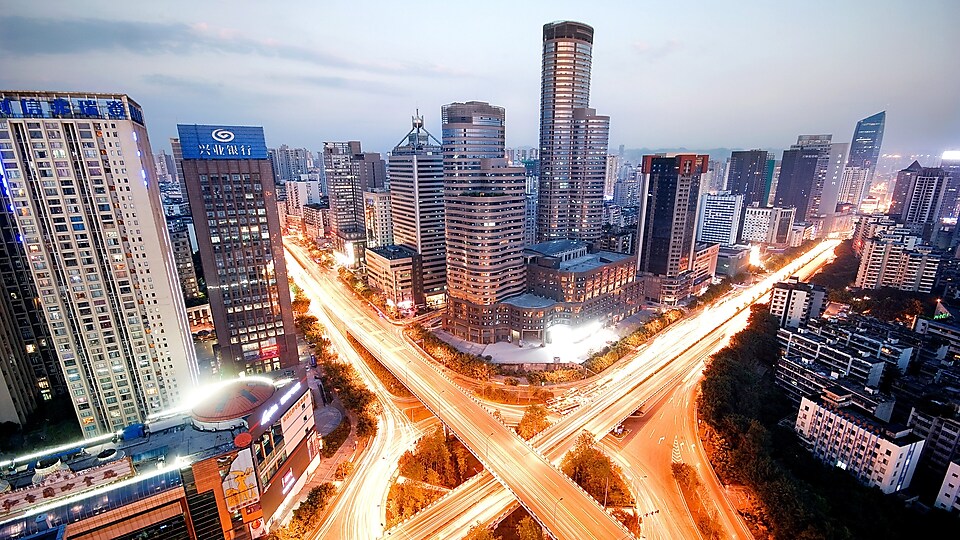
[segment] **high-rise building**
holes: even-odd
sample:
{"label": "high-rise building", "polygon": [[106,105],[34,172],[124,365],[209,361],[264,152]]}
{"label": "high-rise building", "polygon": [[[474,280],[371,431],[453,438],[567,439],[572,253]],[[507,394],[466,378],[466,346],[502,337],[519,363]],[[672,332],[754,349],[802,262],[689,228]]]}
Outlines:
{"label": "high-rise building", "polygon": [[299,180],[302,174],[307,174],[314,164],[312,152],[304,148],[291,148],[286,145],[282,145],[278,148],[272,148],[268,150],[269,157],[272,164],[276,181],[279,183]]}
{"label": "high-rise building", "polygon": [[940,167],[948,177],[947,187],[941,212],[941,217],[948,218],[955,218],[960,217],[960,188],[960,151],[946,151],[942,154]]}
{"label": "high-rise building", "polygon": [[200,297],[200,291],[193,259],[193,250],[188,226],[189,216],[167,217],[167,226],[170,242],[181,290],[185,299],[195,299]]}
{"label": "high-rise building", "polygon": [[796,208],[762,207],[750,207],[745,209],[740,238],[742,242],[761,243],[783,246],[789,243],[791,230],[794,224],[796,213]]}
{"label": "high-rise building", "polygon": [[158,181],[162,183],[178,183],[177,171],[173,155],[166,154],[162,149],[154,158]]}
{"label": "high-rise building", "polygon": [[443,151],[440,143],[424,127],[422,116],[414,116],[412,129],[390,154],[388,164],[389,171],[394,243],[411,249],[420,255],[420,267],[423,273],[422,282],[423,294],[417,296],[417,300],[433,304],[443,303],[446,286],[446,247],[445,240]]}
{"label": "high-rise building", "polygon": [[325,142],[323,160],[330,201],[331,232],[334,249],[343,264],[354,267],[362,265],[364,244],[366,240],[365,219],[362,192],[386,187],[386,171],[385,164],[378,153],[363,153],[359,140],[348,142]]}
{"label": "high-rise building", "polygon": [[814,198],[819,167],[822,151],[815,148],[792,148],[783,152],[774,205],[781,208],[790,207],[796,208],[797,219],[805,219],[810,209],[815,209],[819,207],[819,196]]}
{"label": "high-rise building", "polygon": [[521,167],[511,167],[503,156],[505,112],[503,108],[475,101],[445,105],[442,109],[442,130],[445,182],[444,198],[446,223],[448,304],[443,326],[455,336],[477,343],[491,343],[507,339],[510,332],[509,317],[498,304],[509,297],[523,293],[525,289],[525,271],[523,255],[523,225],[525,217],[525,170]]}
{"label": "high-rise building", "polygon": [[766,196],[769,192],[769,186],[767,182],[768,152],[763,150],[733,151],[727,166],[726,185],[725,189],[731,193],[743,195],[743,206],[747,207],[756,203],[761,206],[766,206]]}
{"label": "high-rise building", "polygon": [[595,110],[589,108],[590,72],[592,59],[593,27],[577,22],[563,21],[545,24],[543,28],[540,146],[540,181],[538,211],[538,241],[542,242],[557,239],[574,239],[592,242],[600,237],[609,127],[609,117],[596,115]]}
{"label": "high-rise building", "polygon": [[0,97],[4,119],[0,119],[5,181],[11,204],[3,209],[10,213],[30,265],[22,270],[29,273],[51,338],[46,345],[55,351],[85,437],[110,433],[178,403],[197,382],[197,363],[165,225],[154,163],[140,107],[126,95],[41,92],[5,92]]}
{"label": "high-rise building", "polygon": [[304,205],[319,202],[321,195],[321,187],[319,177],[316,173],[308,173],[300,176],[297,180],[285,182],[286,186],[286,190],[285,211],[287,215],[302,217]]}
{"label": "high-rise building", "polygon": [[723,245],[732,245],[737,243],[742,221],[744,195],[727,192],[707,193],[701,196],[697,226],[697,242],[717,243]]}
{"label": "high-rise building", "polygon": [[885,110],[876,114],[858,121],[852,139],[847,163],[847,167],[859,167],[867,170],[865,187],[867,191],[879,160],[885,122]]}
{"label": "high-rise building", "polygon": [[898,172],[891,204],[888,214],[892,216],[909,226],[913,226],[922,231],[922,237],[929,239],[936,226],[944,215],[943,207],[949,179],[943,169],[923,167],[915,160],[909,167]]}
{"label": "high-rise building", "polygon": [[914,228],[897,225],[892,227],[880,226],[874,236],[863,239],[862,243],[860,263],[854,286],[863,289],[873,289],[888,287],[909,291],[928,293],[933,289],[942,257],[930,247],[923,245],[922,238],[914,233]]}
{"label": "high-rise building", "polygon": [[393,227],[391,213],[391,192],[385,189],[379,188],[374,190],[363,193],[367,247],[387,246],[393,244]]}
{"label": "high-rise building", "polygon": [[205,125],[178,125],[183,157],[184,182],[188,191],[217,341],[221,370],[230,373],[264,373],[294,366],[298,361],[297,345],[281,238],[279,210],[275,197],[276,184],[261,127]]}
{"label": "high-rise building", "polygon": [[688,296],[692,292],[685,276],[693,271],[696,224],[701,175],[706,173],[709,157],[705,155],[682,154],[672,157],[649,155],[643,157],[642,167],[644,194],[641,204],[641,216],[638,231],[638,271],[654,275],[660,278],[659,302],[675,303]]}
{"label": "high-rise building", "polygon": [[606,160],[604,190],[603,194],[605,199],[612,199],[614,194],[614,187],[619,177],[620,161],[616,155],[607,155]]}

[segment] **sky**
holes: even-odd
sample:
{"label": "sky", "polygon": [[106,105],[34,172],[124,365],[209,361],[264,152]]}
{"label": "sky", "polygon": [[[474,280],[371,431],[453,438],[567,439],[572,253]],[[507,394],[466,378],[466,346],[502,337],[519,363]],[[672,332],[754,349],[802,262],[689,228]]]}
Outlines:
{"label": "sky", "polygon": [[95,1],[16,0],[6,2],[0,18],[0,87],[13,90],[58,90],[126,93],[142,105],[154,150],[167,149],[178,123],[264,125],[268,146],[288,145],[320,150],[323,141],[361,140],[365,150],[387,152],[409,132],[411,114],[419,109],[429,130],[440,137],[440,106],[455,101],[482,100],[505,107],[507,146],[537,146],[543,23],[573,19],[595,27],[590,106],[611,117],[610,148],[785,148],[801,133],[832,133],[836,142],[849,142],[856,121],[884,109],[888,112],[883,152],[935,153],[960,146],[960,37],[960,0],[810,0],[798,2],[685,0],[582,1],[338,1]]}

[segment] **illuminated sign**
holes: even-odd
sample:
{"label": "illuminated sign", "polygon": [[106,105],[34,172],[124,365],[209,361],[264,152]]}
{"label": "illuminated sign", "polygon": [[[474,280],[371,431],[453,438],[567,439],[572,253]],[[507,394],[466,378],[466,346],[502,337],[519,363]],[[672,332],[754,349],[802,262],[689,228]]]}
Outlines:
{"label": "illuminated sign", "polygon": [[279,356],[279,347],[278,343],[273,345],[265,346],[260,349],[259,357],[262,359],[266,359],[275,358]]}
{"label": "illuminated sign", "polygon": [[275,403],[267,409],[263,411],[260,421],[260,426],[267,426],[268,424],[274,417],[279,410],[280,405],[283,405],[290,401],[302,387],[301,381],[298,381],[280,397],[279,403]]}
{"label": "illuminated sign", "polygon": [[253,462],[251,450],[247,448],[240,451],[233,460],[222,482],[222,487],[227,507],[230,512],[234,512],[240,509],[259,502],[260,498]]}
{"label": "illuminated sign", "polygon": [[137,107],[129,102],[125,104],[119,97],[92,97],[70,96],[66,95],[55,97],[49,96],[7,95],[0,98],[0,117],[13,118],[64,118],[83,119],[90,118],[124,120],[130,119],[144,126],[142,111]]}
{"label": "illuminated sign", "polygon": [[282,494],[286,495],[296,482],[296,478],[291,469],[287,471],[284,475],[281,480],[282,486]]}
{"label": "illuminated sign", "polygon": [[189,125],[179,124],[178,129],[182,151],[184,159],[216,160],[239,159],[267,159],[268,155],[262,127],[244,126],[202,125]]}

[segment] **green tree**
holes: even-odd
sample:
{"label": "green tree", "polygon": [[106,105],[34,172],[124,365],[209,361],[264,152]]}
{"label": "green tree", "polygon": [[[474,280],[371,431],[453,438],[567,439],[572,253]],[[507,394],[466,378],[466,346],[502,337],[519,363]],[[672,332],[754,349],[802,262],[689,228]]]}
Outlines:
{"label": "green tree", "polygon": [[541,526],[534,521],[529,515],[520,520],[516,528],[517,533],[519,540],[543,540],[544,538]]}
{"label": "green tree", "polygon": [[517,432],[523,439],[528,440],[530,439],[545,429],[550,425],[547,419],[547,411],[542,405],[534,404],[527,407],[517,427]]}
{"label": "green tree", "polygon": [[591,434],[584,432],[579,436],[573,449],[565,455],[561,464],[561,470],[599,502],[617,506],[632,504],[632,499],[629,489],[623,479],[621,470],[601,451],[595,445]]}

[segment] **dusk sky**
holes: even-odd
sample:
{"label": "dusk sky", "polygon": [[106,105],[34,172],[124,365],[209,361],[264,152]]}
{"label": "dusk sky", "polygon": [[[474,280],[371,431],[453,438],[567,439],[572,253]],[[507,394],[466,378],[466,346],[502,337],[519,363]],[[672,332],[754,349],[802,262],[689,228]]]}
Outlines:
{"label": "dusk sky", "polygon": [[0,21],[0,86],[8,89],[124,92],[142,104],[155,151],[166,149],[178,123],[263,124],[269,145],[287,144],[319,150],[325,140],[361,140],[365,149],[386,152],[408,132],[412,112],[419,107],[429,129],[439,138],[440,106],[453,101],[482,100],[507,108],[507,146],[537,146],[542,24],[559,19],[578,20],[596,28],[590,105],[611,118],[610,147],[782,148],[794,143],[798,133],[832,133],[837,142],[848,142],[857,119],[887,110],[884,152],[936,152],[960,146],[960,4],[957,0],[750,2],[632,1],[333,2],[166,1],[161,2],[36,1],[6,2]]}

